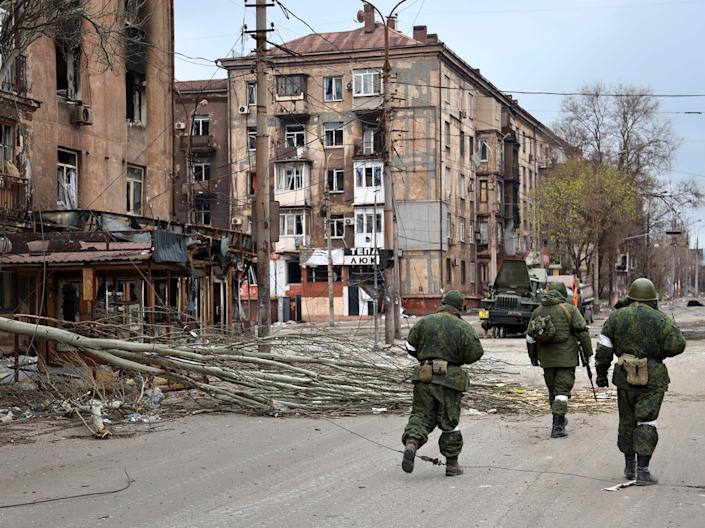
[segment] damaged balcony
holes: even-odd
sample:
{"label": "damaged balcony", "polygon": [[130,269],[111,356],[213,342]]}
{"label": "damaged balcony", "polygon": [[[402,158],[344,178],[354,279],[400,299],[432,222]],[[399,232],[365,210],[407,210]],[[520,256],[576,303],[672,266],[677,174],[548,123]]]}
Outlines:
{"label": "damaged balcony", "polygon": [[25,178],[0,173],[0,218],[23,220],[28,218],[29,203],[28,182]]}

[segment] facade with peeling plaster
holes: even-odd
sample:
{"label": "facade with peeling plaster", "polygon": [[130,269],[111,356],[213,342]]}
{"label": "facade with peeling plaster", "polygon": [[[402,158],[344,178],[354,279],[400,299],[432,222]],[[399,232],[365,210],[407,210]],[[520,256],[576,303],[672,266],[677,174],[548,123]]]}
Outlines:
{"label": "facade with peeling plaster", "polygon": [[[3,84],[0,93],[0,123],[8,139],[4,146],[0,188],[0,311],[91,334],[94,320],[111,320],[120,336],[169,334],[199,337],[208,331],[227,332],[239,330],[244,313],[239,298],[240,275],[245,273],[253,250],[250,236],[231,229],[229,210],[217,217],[224,229],[187,217],[175,201],[180,195],[174,181],[173,2],[84,1],[103,15],[108,39],[103,43],[112,54],[105,56],[87,21],[76,20],[76,29],[61,41],[42,36],[29,46],[10,83]],[[30,345],[46,361],[50,361],[53,344],[0,337],[0,352],[27,350]],[[226,118],[222,119],[221,148],[227,143]],[[227,176],[223,181],[226,202],[230,192]],[[227,93],[221,90],[223,109],[227,110]]]}
{"label": "facade with peeling plaster", "polygon": [[[345,32],[308,35],[269,50],[268,99],[272,197],[279,209],[279,235],[274,245],[272,294],[285,303],[298,299],[303,319],[316,320],[328,315],[326,260],[311,258],[327,248],[326,231],[330,231],[334,250],[343,250],[343,258],[334,262],[336,316],[370,315],[374,267],[346,263],[344,256],[365,248],[384,248],[384,167],[389,162],[393,181],[402,305],[409,314],[425,314],[435,309],[444,291],[456,288],[464,293],[469,305],[479,303],[485,283],[492,281],[499,261],[509,256],[524,257],[537,248],[531,215],[531,192],[538,180],[538,161],[519,149],[519,164],[536,166],[529,176],[506,187],[505,151],[514,139],[519,122],[540,144],[547,144],[550,131],[443,44],[423,26],[416,26],[412,39],[389,27],[392,115],[388,130],[392,140],[389,161],[385,160],[383,147],[382,74],[385,29],[368,9],[361,28]],[[254,150],[255,115],[253,57],[222,59],[223,66],[228,70],[230,101],[230,154],[233,185],[233,217],[252,230],[252,182],[256,177]],[[332,215],[330,228],[326,229],[326,202]]]}

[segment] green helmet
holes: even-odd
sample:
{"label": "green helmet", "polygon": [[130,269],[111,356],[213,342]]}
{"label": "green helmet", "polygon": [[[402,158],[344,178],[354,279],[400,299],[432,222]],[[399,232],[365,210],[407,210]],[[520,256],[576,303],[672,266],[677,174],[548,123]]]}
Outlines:
{"label": "green helmet", "polygon": [[639,278],[634,280],[630,287],[628,294],[628,298],[635,301],[657,301],[657,293],[654,284],[648,278]]}
{"label": "green helmet", "polygon": [[445,305],[451,306],[455,308],[460,311],[464,310],[463,309],[464,299],[464,295],[460,291],[456,290],[451,290],[444,295],[442,299],[442,304]]}
{"label": "green helmet", "polygon": [[567,291],[566,287],[563,283],[559,282],[552,282],[548,284],[547,290],[553,290],[559,292],[562,297],[567,298]]}

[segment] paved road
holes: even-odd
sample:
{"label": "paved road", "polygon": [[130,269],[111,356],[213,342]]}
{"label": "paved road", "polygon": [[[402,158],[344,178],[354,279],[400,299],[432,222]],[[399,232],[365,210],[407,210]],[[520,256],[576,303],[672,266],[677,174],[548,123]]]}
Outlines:
{"label": "paved road", "polygon": [[[622,459],[615,445],[616,413],[571,416],[568,439],[547,439],[550,416],[463,416],[462,424],[466,445],[460,463],[471,466],[461,478],[444,478],[442,469],[421,462],[410,476],[400,470],[400,454],[345,431],[338,424],[392,449],[398,449],[405,417],[378,415],[334,420],[201,415],[164,424],[160,431],[135,437],[96,441],[74,438],[60,439],[50,434],[38,437],[36,443],[0,447],[1,504],[118,488],[124,483],[124,466],[135,481],[129,489],[119,493],[11,509],[0,509],[0,526],[197,528],[202,527],[528,527],[702,527],[705,514],[705,490],[663,486],[606,492],[600,488],[621,479]],[[652,465],[663,483],[705,485],[705,423],[703,419],[705,342],[693,342],[684,355],[670,362],[674,388],[659,420],[660,444]],[[488,354],[509,360],[526,382],[538,382],[540,370],[525,366],[523,343],[518,340],[484,340]],[[437,456],[436,436],[422,452]]]}

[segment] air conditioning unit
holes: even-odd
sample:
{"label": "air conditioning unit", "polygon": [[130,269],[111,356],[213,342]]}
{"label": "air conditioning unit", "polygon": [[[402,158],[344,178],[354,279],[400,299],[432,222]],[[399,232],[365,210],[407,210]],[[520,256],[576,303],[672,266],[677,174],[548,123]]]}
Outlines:
{"label": "air conditioning unit", "polygon": [[74,108],[71,117],[71,121],[73,124],[84,125],[88,125],[92,124],[92,112],[90,106],[79,103]]}
{"label": "air conditioning unit", "polygon": [[353,226],[354,224],[354,218],[352,217],[345,217],[344,220],[344,225],[347,226]]}
{"label": "air conditioning unit", "polygon": [[175,129],[178,130],[185,130],[186,128],[186,123],[184,122],[176,122],[175,125]]}
{"label": "air conditioning unit", "polygon": [[348,91],[352,91],[353,87],[353,83],[352,82],[348,82],[346,85],[346,88]]}
{"label": "air conditioning unit", "polygon": [[250,113],[250,109],[249,106],[245,105],[241,105],[238,110],[239,114],[248,114]]}
{"label": "air conditioning unit", "polygon": [[241,226],[243,223],[243,219],[238,217],[234,218],[233,218],[231,223],[232,223],[233,226]]}

